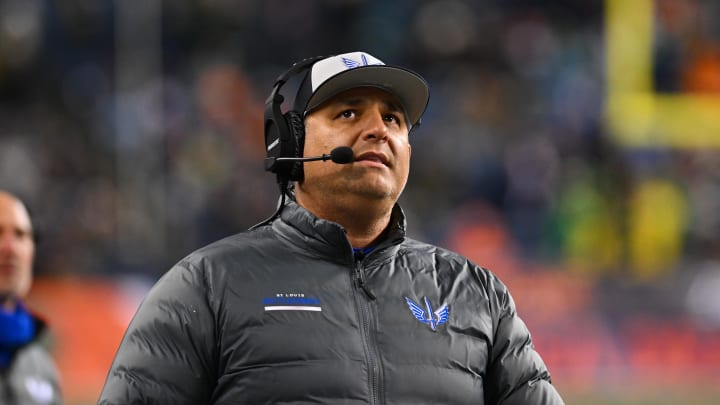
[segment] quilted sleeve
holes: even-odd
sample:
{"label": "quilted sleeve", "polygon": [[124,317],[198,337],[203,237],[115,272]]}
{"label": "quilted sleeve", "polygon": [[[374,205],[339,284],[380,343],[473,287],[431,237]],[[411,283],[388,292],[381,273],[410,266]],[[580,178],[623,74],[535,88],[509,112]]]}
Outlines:
{"label": "quilted sleeve", "polygon": [[188,264],[179,263],[163,276],[150,291],[139,307],[122,340],[110,369],[98,405],[125,404],[168,404],[176,405],[209,403],[214,379],[213,375],[214,319],[207,298],[207,284],[202,272]]}
{"label": "quilted sleeve", "polygon": [[495,323],[495,333],[491,349],[485,387],[487,404],[510,405],[563,405],[563,401],[551,382],[549,371],[538,353],[534,348],[529,330],[517,314],[514,302],[508,290],[494,275],[491,280],[490,304]]}

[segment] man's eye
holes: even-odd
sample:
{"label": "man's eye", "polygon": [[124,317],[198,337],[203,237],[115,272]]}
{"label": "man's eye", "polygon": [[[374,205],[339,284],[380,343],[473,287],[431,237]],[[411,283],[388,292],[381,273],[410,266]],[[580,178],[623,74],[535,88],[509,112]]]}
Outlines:
{"label": "man's eye", "polygon": [[21,229],[17,229],[16,231],[15,229],[14,235],[17,240],[27,239],[31,237],[30,232]]}
{"label": "man's eye", "polygon": [[346,110],[341,113],[341,115],[342,117],[347,118],[352,118],[354,115],[354,111],[350,110]]}
{"label": "man's eye", "polygon": [[385,116],[385,120],[389,122],[394,122],[397,124],[401,123],[399,117],[393,114],[388,114]]}

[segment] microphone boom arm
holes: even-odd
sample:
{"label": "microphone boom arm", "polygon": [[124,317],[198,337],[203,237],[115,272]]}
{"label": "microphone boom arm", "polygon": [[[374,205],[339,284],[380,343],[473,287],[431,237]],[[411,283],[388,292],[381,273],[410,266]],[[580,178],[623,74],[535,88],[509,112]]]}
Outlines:
{"label": "microphone boom arm", "polygon": [[341,146],[334,149],[328,154],[323,154],[319,156],[307,157],[270,157],[265,159],[266,171],[274,168],[275,164],[285,162],[297,162],[320,161],[325,161],[330,160],[335,163],[340,164],[346,164],[354,162],[354,154],[352,148],[347,146]]}
{"label": "microphone boom arm", "polygon": [[324,154],[320,156],[296,158],[281,157],[273,159],[277,162],[301,162],[318,161],[320,160],[325,161],[333,159],[331,154]]}

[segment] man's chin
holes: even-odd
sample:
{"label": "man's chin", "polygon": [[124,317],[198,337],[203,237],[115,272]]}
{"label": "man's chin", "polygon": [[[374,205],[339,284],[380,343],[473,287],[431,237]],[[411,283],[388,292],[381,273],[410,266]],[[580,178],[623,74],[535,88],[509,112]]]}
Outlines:
{"label": "man's chin", "polygon": [[8,291],[0,291],[0,310],[2,310],[8,308],[13,308],[14,304],[17,300],[16,294],[14,292]]}
{"label": "man's chin", "polygon": [[361,187],[357,188],[353,188],[347,192],[351,194],[360,199],[364,200],[369,203],[378,202],[386,202],[390,200],[394,200],[393,195],[390,188],[372,187]]}

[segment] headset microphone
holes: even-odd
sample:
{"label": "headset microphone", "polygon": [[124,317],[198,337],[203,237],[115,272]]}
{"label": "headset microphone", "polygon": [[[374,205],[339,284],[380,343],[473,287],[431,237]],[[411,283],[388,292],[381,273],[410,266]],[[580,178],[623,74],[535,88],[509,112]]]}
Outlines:
{"label": "headset microphone", "polygon": [[320,156],[308,157],[289,157],[267,158],[266,161],[266,167],[272,165],[276,162],[293,162],[324,161],[330,160],[333,162],[339,164],[346,164],[354,162],[354,154],[352,148],[345,146],[334,148],[329,154],[324,154]]}

